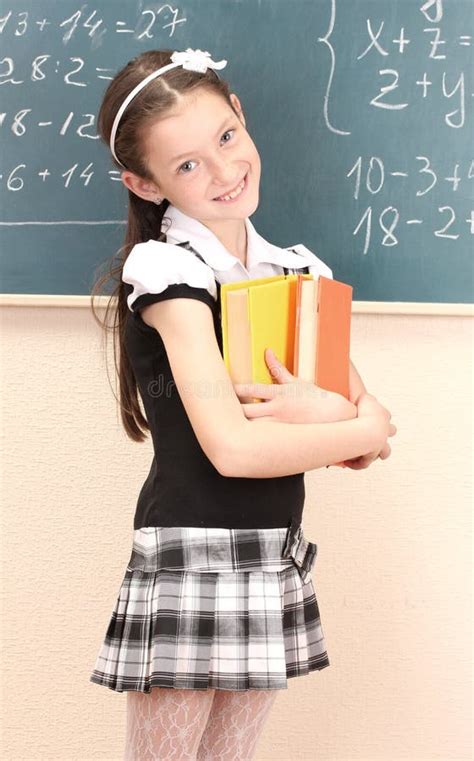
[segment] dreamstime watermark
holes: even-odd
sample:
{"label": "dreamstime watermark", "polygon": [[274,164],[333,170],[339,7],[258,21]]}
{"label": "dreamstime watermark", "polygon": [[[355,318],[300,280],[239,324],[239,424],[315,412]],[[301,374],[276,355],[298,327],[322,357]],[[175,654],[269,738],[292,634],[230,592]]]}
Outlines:
{"label": "dreamstime watermark", "polygon": [[[147,390],[150,397],[157,398],[162,397],[169,398],[178,391],[181,398],[188,396],[195,396],[202,399],[228,398],[235,396],[236,392],[233,384],[227,380],[213,382],[206,379],[197,380],[178,386],[173,379],[167,381],[162,373],[148,383]],[[294,382],[278,384],[287,398],[312,397],[325,398],[329,391],[309,382],[296,379]],[[242,392],[246,391],[248,386],[249,393],[244,395],[253,398],[266,398],[268,394],[268,386],[273,384],[259,383],[243,383],[237,384]]]}
{"label": "dreamstime watermark", "polygon": [[160,397],[170,398],[174,393],[179,392],[180,397],[193,396],[204,399],[235,396],[235,391],[229,381],[211,382],[205,379],[193,381],[185,384],[177,385],[174,380],[166,380],[162,374],[159,374],[154,380],[149,383],[147,388],[149,395],[155,398]]}

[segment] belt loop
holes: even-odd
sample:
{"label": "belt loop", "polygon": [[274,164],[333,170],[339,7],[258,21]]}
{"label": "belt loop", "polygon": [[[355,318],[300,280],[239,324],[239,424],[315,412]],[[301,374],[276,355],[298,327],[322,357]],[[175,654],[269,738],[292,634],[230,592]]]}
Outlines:
{"label": "belt loop", "polygon": [[282,554],[284,558],[292,558],[304,583],[310,578],[310,574],[316,558],[318,548],[316,543],[312,542],[304,538],[302,526],[299,522],[292,520]]}
{"label": "belt loop", "polygon": [[295,539],[301,532],[301,525],[299,521],[294,518],[292,518],[290,526],[288,530],[287,538],[283,550],[283,557],[291,557],[291,550],[295,541]]}

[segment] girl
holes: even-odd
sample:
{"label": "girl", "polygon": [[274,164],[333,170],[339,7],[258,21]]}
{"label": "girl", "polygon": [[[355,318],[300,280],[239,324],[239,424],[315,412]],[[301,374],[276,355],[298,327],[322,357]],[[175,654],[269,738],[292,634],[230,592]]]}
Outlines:
{"label": "girl", "polygon": [[[271,244],[258,234],[249,218],[259,206],[260,156],[249,134],[239,99],[217,73],[227,61],[214,62],[207,51],[147,51],[128,63],[109,84],[98,115],[100,136],[107,143],[129,193],[128,223],[116,294],[120,359],[119,363],[121,419],[129,438],[141,443],[149,430],[155,453],[136,506],[132,552],[112,616],[90,680],[127,695],[126,760],[250,759],[278,690],[287,688],[287,679],[328,667],[329,661],[311,574],[318,546],[304,538],[301,526],[304,497],[304,472],[341,461],[354,468],[366,467],[377,457],[389,457],[388,437],[396,433],[388,411],[366,392],[357,372],[351,369],[351,401],[294,378],[268,351],[265,356],[277,382],[269,386],[233,386],[222,359],[219,284],[297,271],[332,277],[331,270],[302,244],[288,250]],[[240,402],[249,396],[268,400],[258,403]]]}

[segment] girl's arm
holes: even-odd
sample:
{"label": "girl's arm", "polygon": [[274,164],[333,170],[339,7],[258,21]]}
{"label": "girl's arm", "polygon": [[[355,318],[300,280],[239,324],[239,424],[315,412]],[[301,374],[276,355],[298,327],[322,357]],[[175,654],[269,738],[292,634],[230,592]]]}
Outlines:
{"label": "girl's arm", "polygon": [[198,299],[174,298],[147,305],[147,321],[157,329],[163,340],[175,382],[190,422],[203,451],[219,472],[224,476],[263,478],[296,474],[359,456],[373,451],[380,442],[381,434],[379,422],[375,416],[330,423],[270,423],[263,421],[257,427],[246,419],[224,363],[217,343],[211,309]]}
{"label": "girl's arm", "polygon": [[379,444],[380,436],[371,419],[366,417],[335,423],[304,423],[300,424],[259,421],[257,426],[246,420],[232,442],[232,447],[227,452],[227,459],[221,462],[220,472],[225,476],[256,478],[265,478],[289,475],[316,469],[372,452]]}
{"label": "girl's arm", "polygon": [[[245,415],[251,422],[258,423],[264,421],[294,423],[324,423],[341,422],[358,417],[358,404],[361,396],[366,395],[366,390],[355,368],[351,363],[350,393],[356,403],[350,401],[342,395],[322,389],[316,385],[295,377],[279,360],[269,347],[264,354],[270,373],[277,383],[267,384],[234,384],[234,388],[238,396],[263,399],[261,403],[245,402],[241,405]],[[391,448],[387,442],[381,450],[334,464],[357,470],[368,468],[373,461],[379,458],[383,460],[390,456]]]}

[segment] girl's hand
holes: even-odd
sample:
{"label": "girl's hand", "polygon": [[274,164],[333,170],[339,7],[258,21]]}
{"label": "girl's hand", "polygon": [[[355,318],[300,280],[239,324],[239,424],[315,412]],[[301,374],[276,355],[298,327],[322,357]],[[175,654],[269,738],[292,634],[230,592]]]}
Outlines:
{"label": "girl's hand", "polygon": [[[375,397],[366,393],[362,393],[356,401],[358,413],[358,417],[364,417],[371,416],[377,418],[381,426],[381,436],[387,438],[395,435],[397,431],[396,426],[390,423],[391,413],[377,401]],[[378,458],[383,460],[388,458],[391,453],[391,447],[386,440],[381,449],[377,448],[374,452],[343,462],[347,467],[357,470],[368,468],[371,463]]]}
{"label": "girl's hand", "polygon": [[390,422],[391,418],[391,414],[389,410],[382,405],[374,396],[368,393],[363,393],[356,399],[357,413],[358,418],[367,417],[372,418],[378,429],[380,436],[381,447],[383,447],[388,437],[393,436],[396,432],[396,427]]}
{"label": "girl's hand", "polygon": [[294,376],[287,369],[276,357],[270,348],[265,351],[265,360],[272,376],[276,382],[271,384],[234,384],[234,389],[237,395],[243,399],[248,398],[256,398],[264,400],[263,402],[242,402],[242,407],[245,415],[250,421],[257,418],[274,421],[294,423],[310,423],[333,422],[355,418],[357,414],[357,407],[340,394],[323,389],[310,382],[305,381]]}
{"label": "girl's hand", "polygon": [[382,460],[386,459],[390,456],[391,448],[387,442],[381,451],[377,454],[375,452],[344,461],[343,465],[351,469],[359,470],[368,468],[375,460],[379,458]]}

